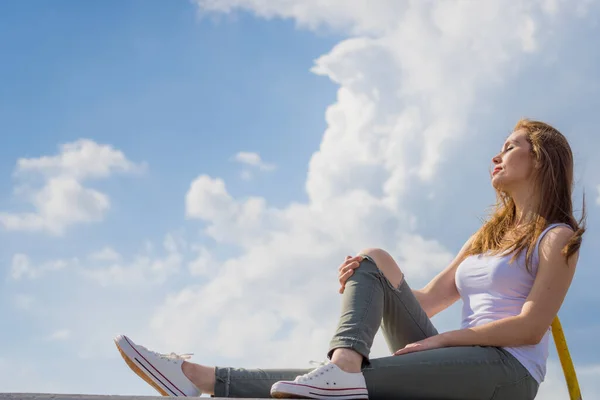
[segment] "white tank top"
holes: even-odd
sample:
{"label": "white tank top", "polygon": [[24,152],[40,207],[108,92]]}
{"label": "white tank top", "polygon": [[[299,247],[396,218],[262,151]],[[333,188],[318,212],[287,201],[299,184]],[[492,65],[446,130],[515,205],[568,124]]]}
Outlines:
{"label": "white tank top", "polygon": [[[461,329],[469,328],[481,325],[504,318],[519,315],[533,285],[537,271],[539,260],[538,248],[541,240],[548,231],[558,226],[568,224],[558,223],[549,225],[538,238],[532,261],[532,273],[528,272],[525,265],[526,251],[522,252],[516,260],[511,265],[512,254],[504,255],[477,255],[467,257],[457,268],[455,276],[456,286],[463,302]],[[504,348],[522,363],[534,379],[539,383],[543,382],[546,372],[546,364],[548,356],[548,347],[550,331],[550,327],[539,344]]]}

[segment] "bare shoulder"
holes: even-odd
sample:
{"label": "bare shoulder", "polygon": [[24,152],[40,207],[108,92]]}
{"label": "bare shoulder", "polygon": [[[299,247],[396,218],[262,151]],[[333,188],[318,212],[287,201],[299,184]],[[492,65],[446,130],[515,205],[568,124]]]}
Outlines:
{"label": "bare shoulder", "polygon": [[462,251],[464,251],[469,250],[473,243],[476,237],[476,234],[473,234],[466,240],[461,250]]}
{"label": "bare shoulder", "polygon": [[573,236],[575,232],[571,227],[562,225],[555,227],[548,231],[540,243],[540,246],[547,247],[564,246]]}
{"label": "bare shoulder", "polygon": [[[539,252],[542,264],[544,261],[557,262],[562,261],[562,263],[566,263],[562,251],[572,238],[575,233],[575,231],[570,227],[562,225],[554,228],[547,232],[540,242]],[[578,251],[573,257],[571,257],[569,264],[573,266],[578,258]]]}
{"label": "bare shoulder", "polygon": [[466,257],[467,254],[471,248],[475,237],[475,233],[467,239],[459,251],[456,255],[454,261],[458,263],[462,262]]}

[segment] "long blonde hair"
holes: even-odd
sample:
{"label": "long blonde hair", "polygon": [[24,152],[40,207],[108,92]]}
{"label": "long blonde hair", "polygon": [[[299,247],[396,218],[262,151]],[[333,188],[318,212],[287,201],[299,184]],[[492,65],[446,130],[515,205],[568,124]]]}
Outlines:
{"label": "long blonde hair", "polygon": [[583,201],[582,217],[578,222],[573,215],[572,197],[573,185],[573,154],[567,140],[558,130],[543,122],[521,119],[515,126],[514,131],[524,129],[527,133],[527,140],[530,144],[532,154],[537,165],[534,180],[540,199],[532,218],[508,241],[506,235],[515,227],[516,217],[516,208],[514,200],[505,192],[496,190],[497,201],[490,217],[473,237],[467,255],[475,255],[490,252],[494,254],[509,254],[514,252],[512,262],[524,251],[526,251],[526,267],[531,272],[533,255],[539,235],[552,223],[566,223],[576,232],[562,250],[562,254],[568,259],[579,250],[585,230],[585,197]]}

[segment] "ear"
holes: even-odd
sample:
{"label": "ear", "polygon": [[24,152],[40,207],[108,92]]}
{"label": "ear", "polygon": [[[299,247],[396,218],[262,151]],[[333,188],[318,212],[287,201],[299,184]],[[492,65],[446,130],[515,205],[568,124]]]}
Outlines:
{"label": "ear", "polygon": [[541,157],[538,156],[539,153],[536,153],[532,145],[531,154],[533,159],[534,165],[534,170],[540,170],[543,164],[542,163]]}

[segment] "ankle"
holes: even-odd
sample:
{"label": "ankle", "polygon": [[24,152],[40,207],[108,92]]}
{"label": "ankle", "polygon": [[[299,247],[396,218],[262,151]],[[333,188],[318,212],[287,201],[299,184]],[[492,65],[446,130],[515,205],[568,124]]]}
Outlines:
{"label": "ankle", "polygon": [[215,368],[184,361],[182,364],[182,370],[185,376],[204,394],[214,395],[214,389],[216,380],[215,377]]}
{"label": "ankle", "polygon": [[339,348],[335,349],[332,355],[331,362],[336,365],[341,369],[346,372],[353,373],[357,373],[361,372],[361,368],[363,359],[362,355],[351,349],[345,348]]}

